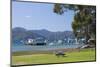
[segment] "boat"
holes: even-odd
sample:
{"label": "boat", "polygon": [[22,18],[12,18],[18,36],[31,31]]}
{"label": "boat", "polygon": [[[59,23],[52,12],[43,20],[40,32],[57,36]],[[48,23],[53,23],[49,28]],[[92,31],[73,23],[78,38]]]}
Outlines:
{"label": "boat", "polygon": [[46,45],[46,40],[40,39],[42,38],[39,38],[35,39],[27,39],[25,43],[25,45]]}

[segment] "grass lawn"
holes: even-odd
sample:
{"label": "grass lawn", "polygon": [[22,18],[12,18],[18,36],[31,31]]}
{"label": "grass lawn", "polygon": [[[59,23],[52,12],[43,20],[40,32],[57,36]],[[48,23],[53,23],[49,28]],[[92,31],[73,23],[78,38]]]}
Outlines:
{"label": "grass lawn", "polygon": [[12,65],[19,65],[32,64],[40,64],[53,63],[61,63],[65,62],[63,63],[68,62],[73,62],[86,61],[95,61],[96,60],[95,57],[95,49],[90,50],[92,49],[84,49],[79,52],[77,51],[70,52],[66,52],[65,51],[66,55],[65,57],[58,57],[54,55],[56,54],[50,54],[52,53],[48,54],[50,53],[46,54],[38,54],[24,55],[14,56],[16,55],[12,56]]}

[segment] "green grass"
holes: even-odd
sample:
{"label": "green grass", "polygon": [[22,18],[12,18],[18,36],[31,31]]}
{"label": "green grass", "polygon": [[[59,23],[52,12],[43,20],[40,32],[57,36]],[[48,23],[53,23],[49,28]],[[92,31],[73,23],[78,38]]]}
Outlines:
{"label": "green grass", "polygon": [[17,65],[30,64],[40,64],[53,63],[58,63],[69,62],[73,62],[86,61],[95,61],[96,60],[95,57],[95,50],[91,49],[93,50],[89,49],[85,49],[83,50],[79,51],[81,52],[76,51],[70,52],[66,52],[66,56],[64,57],[58,57],[53,54],[49,53],[51,54],[47,53],[49,54],[36,54],[26,55],[12,56],[12,65]]}

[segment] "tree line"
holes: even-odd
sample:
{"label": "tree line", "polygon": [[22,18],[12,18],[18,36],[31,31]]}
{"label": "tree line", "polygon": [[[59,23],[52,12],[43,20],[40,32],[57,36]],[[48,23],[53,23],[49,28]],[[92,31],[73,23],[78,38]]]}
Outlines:
{"label": "tree line", "polygon": [[77,38],[77,39],[84,38],[86,39],[86,42],[87,44],[89,39],[94,39],[94,45],[96,41],[96,7],[95,6],[87,5],[73,5],[69,4],[71,5],[61,4],[55,4],[54,7],[53,11],[55,12],[53,13],[56,13],[60,15],[61,15],[68,11],[69,10],[75,11],[73,12],[75,13],[74,18],[72,24],[72,28],[74,33]]}

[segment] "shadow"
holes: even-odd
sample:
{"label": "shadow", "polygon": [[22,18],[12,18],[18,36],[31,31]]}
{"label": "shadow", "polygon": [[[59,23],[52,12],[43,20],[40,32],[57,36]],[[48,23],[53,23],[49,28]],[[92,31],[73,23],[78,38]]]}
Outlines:
{"label": "shadow", "polygon": [[69,57],[65,55],[67,54],[57,54],[54,56],[61,57]]}

